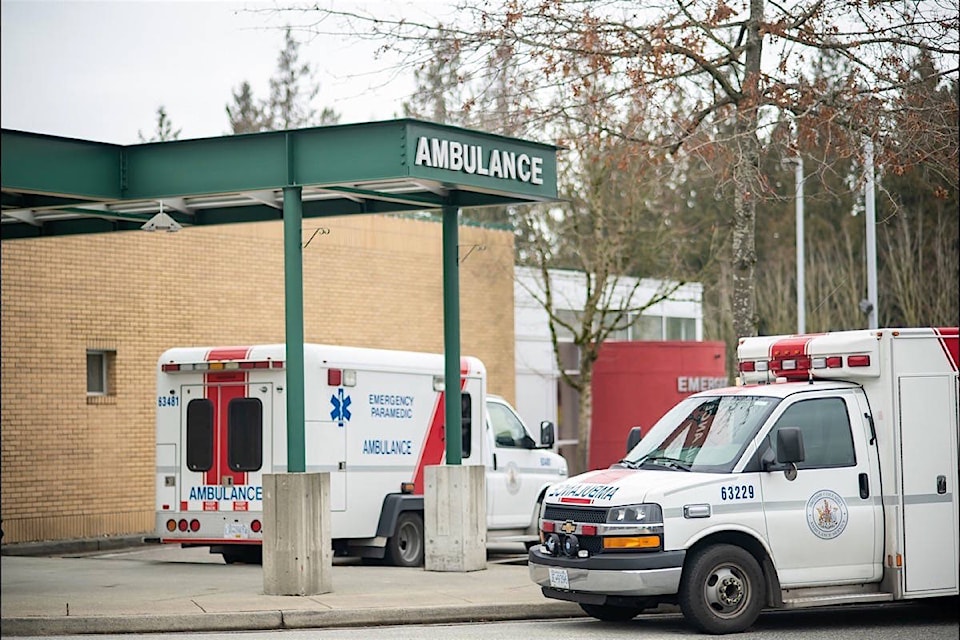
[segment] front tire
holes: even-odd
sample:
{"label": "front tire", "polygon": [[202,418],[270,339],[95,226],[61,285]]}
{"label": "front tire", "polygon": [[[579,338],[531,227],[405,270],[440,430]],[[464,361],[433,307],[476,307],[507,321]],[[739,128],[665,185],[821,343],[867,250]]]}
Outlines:
{"label": "front tire", "polygon": [[678,595],[681,609],[687,621],[703,632],[714,634],[738,633],[744,631],[754,623],[763,607],[765,588],[763,575],[757,560],[747,551],[734,545],[722,544],[704,548],[691,557],[684,570]]}
{"label": "front tire", "polygon": [[422,566],[424,559],[424,531],[423,518],[419,513],[407,511],[402,513],[398,516],[394,535],[387,541],[386,554],[387,561],[396,566],[409,567]]}
{"label": "front tire", "polygon": [[631,620],[643,611],[644,607],[626,607],[611,605],[598,605],[578,603],[582,610],[590,616],[599,620],[607,622],[622,622]]}

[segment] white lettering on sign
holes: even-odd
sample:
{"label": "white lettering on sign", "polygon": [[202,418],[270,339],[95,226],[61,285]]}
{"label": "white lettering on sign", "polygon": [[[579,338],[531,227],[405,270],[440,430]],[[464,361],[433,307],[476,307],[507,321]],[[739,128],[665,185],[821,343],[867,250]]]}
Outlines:
{"label": "white lettering on sign", "polygon": [[692,393],[714,389],[728,386],[727,378],[723,377],[693,377],[679,376],[677,379],[677,391],[680,393]]}
{"label": "white lettering on sign", "polygon": [[466,145],[456,141],[422,136],[418,138],[415,164],[425,166],[496,178],[516,180],[536,185],[543,185],[543,157],[495,149],[485,152],[481,145]]}

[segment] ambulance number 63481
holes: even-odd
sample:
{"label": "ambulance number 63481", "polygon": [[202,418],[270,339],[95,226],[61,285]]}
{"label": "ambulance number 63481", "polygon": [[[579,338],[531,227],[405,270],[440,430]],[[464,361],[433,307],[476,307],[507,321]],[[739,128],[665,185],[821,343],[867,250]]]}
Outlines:
{"label": "ambulance number 63481", "polygon": [[158,407],[177,407],[179,404],[179,396],[168,395],[170,396],[158,396]]}
{"label": "ambulance number 63481", "polygon": [[734,500],[753,499],[755,495],[754,485],[735,485],[733,486],[725,486],[721,487],[721,500]]}

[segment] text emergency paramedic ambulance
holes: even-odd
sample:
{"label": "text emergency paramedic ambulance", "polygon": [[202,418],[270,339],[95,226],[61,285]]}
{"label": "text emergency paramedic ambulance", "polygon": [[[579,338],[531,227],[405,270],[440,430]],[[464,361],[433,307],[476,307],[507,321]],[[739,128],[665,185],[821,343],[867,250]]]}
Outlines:
{"label": "text emergency paramedic ambulance", "polygon": [[734,633],[750,627],[762,609],[877,602],[958,595],[958,329],[954,327],[846,331],[813,335],[743,338],[737,353],[743,386],[701,392],[684,399],[662,417],[618,464],[574,477],[548,490],[540,522],[544,543],[529,550],[529,573],[547,597],[576,602],[591,616],[604,620],[626,620],[661,602],[678,603],[688,623],[707,633]]}
{"label": "text emergency paramedic ambulance", "polygon": [[[424,467],[443,463],[445,451],[443,355],[304,344],[306,471],[330,473],[331,529],[335,554],[385,559],[402,567],[422,564],[424,550],[423,513]],[[242,347],[173,348],[163,353],[158,363],[156,454],[157,534],[158,542],[210,547],[228,562],[260,559],[262,542],[262,475],[287,470],[285,344]],[[567,477],[565,459],[549,450],[554,440],[554,425],[544,421],[536,444],[511,406],[504,399],[486,395],[486,369],[477,358],[461,358],[462,464],[486,466],[488,540],[538,542],[537,517],[546,487]]]}

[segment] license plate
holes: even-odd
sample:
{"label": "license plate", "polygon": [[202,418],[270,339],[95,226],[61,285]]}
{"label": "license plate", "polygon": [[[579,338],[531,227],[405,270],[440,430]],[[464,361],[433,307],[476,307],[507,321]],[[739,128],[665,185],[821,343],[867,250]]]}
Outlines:
{"label": "license plate", "polygon": [[550,586],[554,588],[569,589],[569,581],[567,569],[557,568],[551,568],[548,568]]}
{"label": "license plate", "polygon": [[224,537],[232,539],[244,539],[249,536],[248,529],[244,523],[229,522],[225,524]]}

